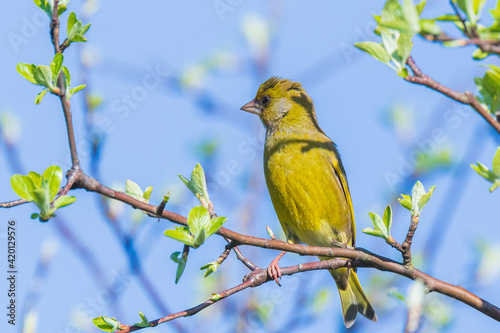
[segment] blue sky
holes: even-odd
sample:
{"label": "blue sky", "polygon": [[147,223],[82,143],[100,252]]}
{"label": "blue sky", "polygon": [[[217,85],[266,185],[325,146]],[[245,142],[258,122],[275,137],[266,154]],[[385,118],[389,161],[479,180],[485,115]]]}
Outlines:
{"label": "blue sky", "polygon": [[[65,52],[65,65],[70,69],[73,82],[81,82],[86,74],[89,92],[104,98],[94,117],[97,126],[106,134],[100,157],[101,181],[118,189],[129,178],[144,187],[154,185],[152,200],[157,203],[168,190],[172,199],[167,208],[185,215],[196,203],[177,177],[178,173],[188,176],[198,161],[206,168],[216,213],[228,217],[227,228],[265,238],[267,224],[279,234],[279,226],[265,187],[262,169],[262,127],[257,118],[238,109],[253,98],[260,83],[273,74],[300,81],[314,100],[320,125],[339,147],[349,179],[357,225],[357,245],[398,260],[398,254],[379,239],[362,234],[360,230],[371,225],[367,212],[382,213],[388,202],[396,209],[393,230],[396,240],[404,238],[410,216],[394,203],[394,197],[409,192],[415,179],[405,178],[407,169],[413,171],[412,154],[422,151],[449,152],[453,164],[418,176],[426,188],[436,184],[435,194],[423,213],[414,243],[414,253],[423,253],[431,236],[435,251],[421,261],[433,275],[445,281],[464,286],[496,305],[500,303],[497,272],[491,272],[492,279],[486,281],[475,279],[479,240],[498,248],[498,193],[489,194],[488,184],[467,165],[480,161],[489,165],[499,140],[475,112],[430,90],[407,83],[386,66],[353,48],[353,42],[376,39],[372,14],[379,13],[384,1],[353,1],[340,4],[323,1],[313,4],[295,1],[219,1],[198,3],[167,1],[129,2],[97,1],[98,9],[86,18],[82,1],[70,1],[68,13],[62,15],[63,28],[70,10],[91,24],[86,45],[74,44]],[[114,316],[127,325],[138,321],[137,311],[143,311],[151,319],[164,315],[144,292],[139,280],[128,273],[126,255],[100,210],[98,196],[78,189],[72,193],[78,201],[57,214],[90,250],[103,270],[107,284],[118,274],[125,287],[119,293],[119,308],[104,301],[102,306],[89,306],[103,291],[72,246],[61,235],[52,220],[44,224],[29,218],[35,207],[31,204],[0,212],[2,228],[10,218],[18,221],[19,305],[24,307],[29,290],[40,291],[34,307],[38,313],[38,332],[67,332],[75,325],[82,332],[96,332],[95,327],[80,325],[74,314],[90,308],[90,314]],[[23,79],[15,70],[17,62],[48,64],[54,56],[48,33],[48,18],[30,1],[14,2],[0,25],[3,49],[0,65],[1,109],[20,123],[15,144],[23,170],[41,172],[54,163],[67,170],[69,159],[64,123],[58,99],[47,94],[40,106],[33,103],[40,89]],[[216,259],[223,250],[223,240],[213,237],[199,250],[191,252],[185,274],[175,286],[175,265],[168,257],[183,246],[161,234],[173,225],[147,218],[139,221],[129,208],[116,206],[123,230],[137,230],[136,244],[145,272],[167,306],[174,312],[196,305],[214,293],[239,283],[246,272],[232,256],[214,275],[204,279],[199,267]],[[192,329],[202,322],[210,330],[218,328],[231,333],[239,324],[251,331],[276,331],[293,316],[298,296],[328,295],[309,324],[296,330],[304,333],[312,328],[334,331],[341,326],[339,298],[328,273],[314,272],[283,279],[283,288],[270,284],[219,303],[194,318],[178,320],[184,327]],[[499,64],[492,56],[481,62],[471,60],[472,48],[449,49],[414,38],[413,58],[425,73],[455,90],[476,92],[472,77],[482,76],[485,70],[480,64]],[[386,295],[388,289],[375,283],[382,281],[395,285],[404,295],[411,281],[363,268],[358,274],[365,289],[379,299],[373,301],[380,318],[376,325],[359,318],[359,332],[371,330],[401,331],[406,315],[404,304]],[[497,323],[455,300],[429,297],[429,307],[448,309],[453,319],[447,331],[467,332],[474,328],[492,332]],[[83,168],[90,173],[87,133],[84,124],[82,92],[71,98],[77,143]],[[0,202],[16,199],[8,181],[13,173],[4,150],[0,159]],[[43,278],[34,279],[43,244],[59,244]],[[276,253],[257,249],[244,248],[246,255],[265,268]],[[422,17],[432,17],[451,12],[448,2],[429,1]],[[273,319],[263,326],[242,311],[247,306],[253,310],[265,308]],[[259,43],[269,46],[261,67],[255,67],[255,56]],[[200,146],[212,142],[218,144],[213,156],[200,154]],[[281,263],[289,265],[308,259],[288,254]],[[236,319],[222,320],[223,311],[235,311]],[[150,332],[174,332],[169,323]],[[270,28],[269,45],[258,26]],[[402,180],[393,184],[386,180],[393,174]],[[445,221],[450,223],[443,231],[435,226]],[[226,11],[217,10],[219,3],[227,4]],[[90,67],[82,72],[82,61]],[[451,26],[446,30],[458,37]],[[486,9],[495,4],[488,0]]]}

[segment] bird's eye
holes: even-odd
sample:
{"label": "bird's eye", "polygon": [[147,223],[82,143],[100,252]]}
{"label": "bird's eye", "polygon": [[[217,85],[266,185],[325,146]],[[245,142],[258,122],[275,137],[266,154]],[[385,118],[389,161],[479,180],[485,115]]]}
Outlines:
{"label": "bird's eye", "polygon": [[261,100],[261,101],[263,105],[263,106],[267,106],[267,104],[268,104],[270,100],[269,96],[263,96]]}

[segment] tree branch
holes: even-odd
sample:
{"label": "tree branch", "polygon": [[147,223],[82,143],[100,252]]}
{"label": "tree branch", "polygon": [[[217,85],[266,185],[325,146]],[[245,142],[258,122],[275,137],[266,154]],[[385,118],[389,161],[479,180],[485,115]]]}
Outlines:
{"label": "tree branch", "polygon": [[422,85],[439,92],[456,101],[463,104],[469,105],[478,113],[500,134],[500,123],[486,110],[482,106],[476,98],[470,92],[460,93],[453,90],[441,84],[422,72],[418,67],[411,56],[407,59],[407,64],[415,75],[410,75],[405,78],[406,81],[417,84]]}
{"label": "tree branch", "polygon": [[[58,94],[64,114],[71,157],[72,163],[71,169],[67,175],[68,179],[68,183],[70,183],[72,176],[72,170],[79,170],[80,168],[75,141],[74,130],[72,120],[72,115],[69,102],[67,99],[66,94],[63,73],[61,70],[57,82],[57,86],[59,89],[59,94]],[[59,44],[59,30],[60,24],[58,14],[58,4],[59,0],[55,0],[53,4],[53,9],[52,18],[50,26],[50,34],[55,53],[62,53],[66,47],[62,50]]]}
{"label": "tree branch", "polygon": [[17,199],[19,200],[15,200],[7,202],[0,203],[0,208],[9,208],[20,205],[30,202],[24,199]]}

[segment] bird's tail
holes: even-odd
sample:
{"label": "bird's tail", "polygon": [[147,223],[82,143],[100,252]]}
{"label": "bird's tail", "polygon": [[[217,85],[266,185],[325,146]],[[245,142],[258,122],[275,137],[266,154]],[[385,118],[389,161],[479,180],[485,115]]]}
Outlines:
{"label": "bird's tail", "polygon": [[335,279],[339,292],[343,313],[344,323],[347,328],[351,327],[354,323],[358,312],[367,318],[375,322],[378,320],[375,312],[364,293],[361,287],[356,274],[352,269],[348,272],[346,268],[340,268],[335,270],[330,270],[331,275]]}

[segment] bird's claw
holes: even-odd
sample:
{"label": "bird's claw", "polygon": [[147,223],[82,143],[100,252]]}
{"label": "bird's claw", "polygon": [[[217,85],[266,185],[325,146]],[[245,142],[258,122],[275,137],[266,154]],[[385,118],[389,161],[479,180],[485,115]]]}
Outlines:
{"label": "bird's claw", "polygon": [[279,265],[279,261],[275,258],[269,265],[267,269],[267,273],[269,277],[271,277],[281,288],[281,285],[279,281],[279,278],[281,278],[281,274]]}

